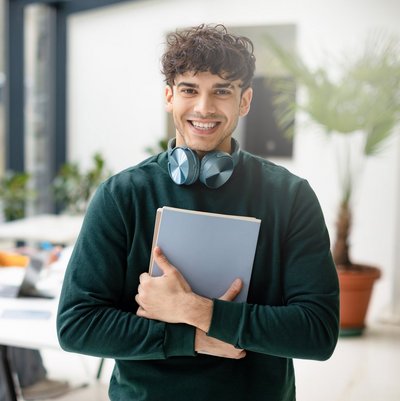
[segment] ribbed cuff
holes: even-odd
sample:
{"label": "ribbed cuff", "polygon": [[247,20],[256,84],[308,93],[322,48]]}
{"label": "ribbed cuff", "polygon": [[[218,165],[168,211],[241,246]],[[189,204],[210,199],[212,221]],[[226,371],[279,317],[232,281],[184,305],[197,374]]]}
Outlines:
{"label": "ribbed cuff", "polygon": [[218,299],[214,299],[213,313],[210,327],[207,335],[231,344],[236,346],[238,338],[238,332],[243,313],[243,308],[244,304],[224,301]]}
{"label": "ribbed cuff", "polygon": [[166,357],[181,356],[195,356],[196,354],[194,350],[195,332],[195,327],[189,325],[183,324],[173,324],[167,323],[166,326],[164,344],[164,352]]}

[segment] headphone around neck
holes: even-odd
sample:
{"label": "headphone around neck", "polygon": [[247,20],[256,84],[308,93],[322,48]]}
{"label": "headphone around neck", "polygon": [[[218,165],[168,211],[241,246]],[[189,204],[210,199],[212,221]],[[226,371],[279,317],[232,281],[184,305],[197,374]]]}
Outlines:
{"label": "headphone around neck", "polygon": [[197,181],[197,179],[209,188],[215,189],[220,187],[228,181],[232,174],[234,169],[238,162],[240,150],[238,142],[232,138],[232,154],[220,151],[212,151],[206,154],[200,161],[196,152],[187,147],[176,147],[176,139],[172,138],[168,143],[168,167],[169,175],[176,184],[181,185],[190,185]]}

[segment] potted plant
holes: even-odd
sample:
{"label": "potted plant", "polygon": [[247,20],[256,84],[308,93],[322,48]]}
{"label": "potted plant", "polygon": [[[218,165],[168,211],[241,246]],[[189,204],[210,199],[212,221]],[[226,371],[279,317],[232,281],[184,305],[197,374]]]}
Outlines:
{"label": "potted plant", "polygon": [[28,185],[31,177],[29,173],[23,172],[7,171],[0,179],[0,199],[2,206],[3,217],[5,221],[10,221],[23,218],[25,215],[25,211],[26,201],[34,197],[34,191],[30,189]]}
{"label": "potted plant", "polygon": [[[356,183],[366,158],[376,155],[384,150],[384,144],[395,132],[394,128],[400,122],[400,45],[393,37],[382,36],[370,38],[367,42],[364,51],[358,56],[351,57],[342,65],[340,77],[335,80],[330,77],[327,68],[310,69],[298,56],[285,51],[270,38],[266,38],[267,46],[286,70],[294,77],[298,85],[304,92],[305,96],[286,107],[280,118],[281,125],[293,118],[296,109],[300,109],[322,128],[329,137],[338,137],[340,144],[337,148],[338,172],[341,191],[336,223],[336,237],[333,243],[332,253],[337,267],[340,285],[341,319],[341,335],[358,335],[362,333],[365,325],[365,318],[374,281],[379,278],[381,273],[378,267],[361,265],[352,261],[350,251],[349,241],[352,219],[352,204]],[[280,87],[281,96],[277,98],[278,106],[282,111],[282,105],[289,101],[285,95],[285,87]],[[354,148],[356,135],[363,140],[358,150]]]}
{"label": "potted plant", "polygon": [[56,201],[58,202],[61,210],[71,214],[84,214],[93,194],[100,183],[111,175],[110,171],[106,168],[106,164],[104,158],[100,153],[95,153],[92,158],[93,165],[86,171],[82,171],[80,166],[76,163],[67,163],[63,164],[53,182],[53,190]]}

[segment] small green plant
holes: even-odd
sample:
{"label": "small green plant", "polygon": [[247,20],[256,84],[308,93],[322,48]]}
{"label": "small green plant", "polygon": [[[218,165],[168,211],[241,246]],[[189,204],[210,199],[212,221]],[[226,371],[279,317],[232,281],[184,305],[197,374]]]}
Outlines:
{"label": "small green plant", "polygon": [[95,153],[92,159],[94,165],[86,171],[81,171],[80,166],[76,163],[66,163],[62,165],[58,174],[53,181],[53,189],[55,200],[59,203],[60,209],[72,214],[81,214],[85,212],[92,196],[100,183],[112,174],[106,167],[105,161],[100,153]]}
{"label": "small green plant", "polygon": [[151,155],[155,155],[159,153],[167,150],[168,146],[168,138],[164,138],[159,140],[158,140],[155,146],[145,148],[145,151]]}
{"label": "small green plant", "polygon": [[34,191],[30,189],[28,185],[31,178],[30,174],[23,172],[7,171],[0,179],[0,199],[2,206],[4,218],[6,221],[10,221],[23,218],[25,215],[25,211],[26,201],[34,197]]}

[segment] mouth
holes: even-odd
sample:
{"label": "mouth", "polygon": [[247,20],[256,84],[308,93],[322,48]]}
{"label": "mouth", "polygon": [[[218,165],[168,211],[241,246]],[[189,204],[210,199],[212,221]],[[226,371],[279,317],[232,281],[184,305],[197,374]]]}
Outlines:
{"label": "mouth", "polygon": [[207,122],[202,122],[194,120],[188,120],[189,124],[194,128],[199,131],[205,132],[212,131],[221,123],[217,121]]}

